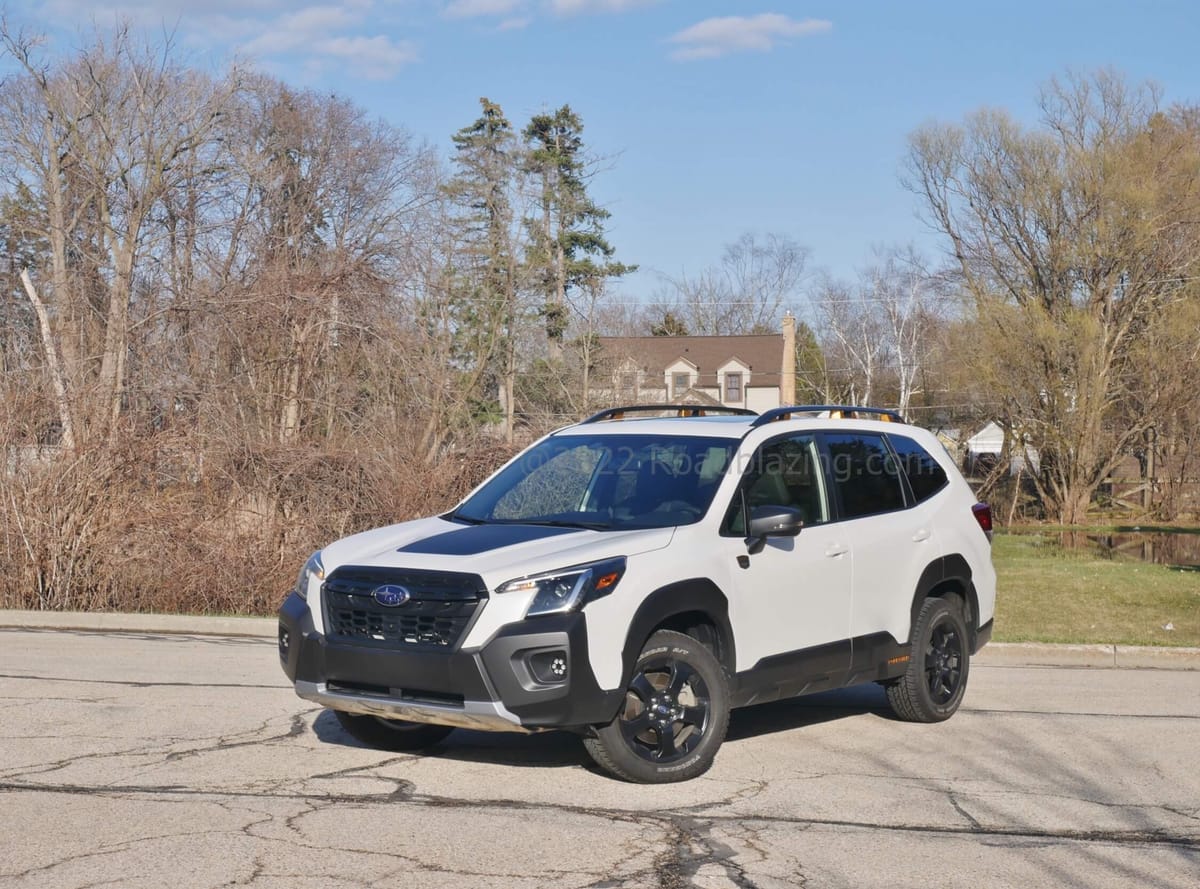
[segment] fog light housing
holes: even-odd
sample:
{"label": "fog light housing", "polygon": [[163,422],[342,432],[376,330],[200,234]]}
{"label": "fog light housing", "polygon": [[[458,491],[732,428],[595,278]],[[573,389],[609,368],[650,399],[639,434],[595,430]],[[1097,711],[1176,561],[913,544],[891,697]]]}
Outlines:
{"label": "fog light housing", "polygon": [[570,671],[568,653],[561,649],[536,652],[528,658],[529,670],[534,679],[539,683],[548,685],[564,683],[568,680]]}
{"label": "fog light housing", "polygon": [[290,648],[290,634],[286,627],[280,625],[278,632],[278,645],[280,658],[286,661]]}

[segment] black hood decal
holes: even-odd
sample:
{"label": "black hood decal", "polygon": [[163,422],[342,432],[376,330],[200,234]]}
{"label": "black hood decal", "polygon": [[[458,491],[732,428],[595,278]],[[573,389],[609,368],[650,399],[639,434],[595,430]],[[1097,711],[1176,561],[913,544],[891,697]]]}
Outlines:
{"label": "black hood decal", "polygon": [[482,524],[466,526],[416,541],[398,549],[397,552],[457,556],[473,555],[513,545],[561,535],[578,533],[581,529],[521,524]]}

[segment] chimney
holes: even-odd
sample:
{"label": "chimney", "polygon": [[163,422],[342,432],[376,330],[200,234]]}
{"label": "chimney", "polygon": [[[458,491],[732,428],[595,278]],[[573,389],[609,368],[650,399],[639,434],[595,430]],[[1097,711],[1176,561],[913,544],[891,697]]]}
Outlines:
{"label": "chimney", "polygon": [[780,390],[780,401],[782,407],[796,404],[795,384],[796,380],[796,354],[795,319],[789,311],[784,317],[782,323],[782,329],[784,341],[781,371]]}

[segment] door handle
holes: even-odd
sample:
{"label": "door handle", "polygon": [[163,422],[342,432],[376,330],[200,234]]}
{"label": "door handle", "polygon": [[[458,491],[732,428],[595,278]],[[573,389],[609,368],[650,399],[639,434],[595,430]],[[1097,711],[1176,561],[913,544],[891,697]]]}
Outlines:
{"label": "door handle", "polygon": [[848,547],[839,543],[831,543],[826,546],[825,553],[825,557],[836,558],[848,552]]}
{"label": "door handle", "polygon": [[929,539],[932,533],[927,529],[922,528],[915,533],[911,539],[915,542],[923,542]]}

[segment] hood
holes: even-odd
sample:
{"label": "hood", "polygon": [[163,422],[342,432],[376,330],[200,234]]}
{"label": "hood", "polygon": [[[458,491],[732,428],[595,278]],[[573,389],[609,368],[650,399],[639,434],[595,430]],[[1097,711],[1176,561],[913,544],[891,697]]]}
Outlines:
{"label": "hood", "polygon": [[327,574],[344,565],[353,565],[464,572],[481,575],[490,590],[513,578],[616,556],[631,556],[665,547],[673,537],[674,527],[620,531],[604,531],[523,524],[495,524],[467,525],[438,518],[428,518],[372,530],[337,541],[323,550],[322,557]]}

